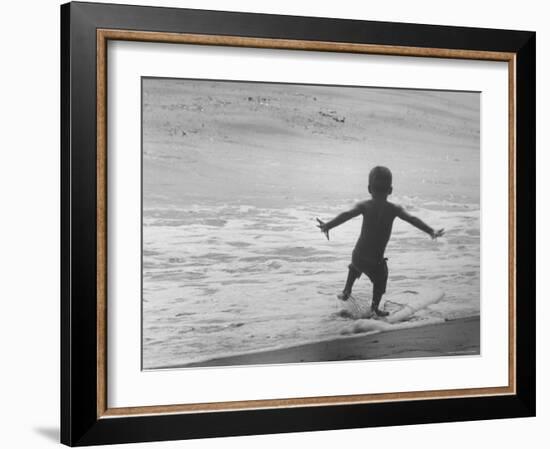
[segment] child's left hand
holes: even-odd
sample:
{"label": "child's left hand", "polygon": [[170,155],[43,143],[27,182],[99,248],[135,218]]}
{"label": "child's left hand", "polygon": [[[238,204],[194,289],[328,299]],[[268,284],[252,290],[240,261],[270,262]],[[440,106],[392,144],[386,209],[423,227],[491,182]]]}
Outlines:
{"label": "child's left hand", "polygon": [[435,239],[444,235],[444,230],[443,228],[432,232],[431,237],[433,239]]}
{"label": "child's left hand", "polygon": [[325,235],[328,241],[329,239],[329,230],[327,226],[327,223],[324,222],[318,218],[316,218],[317,222],[319,223],[317,226]]}

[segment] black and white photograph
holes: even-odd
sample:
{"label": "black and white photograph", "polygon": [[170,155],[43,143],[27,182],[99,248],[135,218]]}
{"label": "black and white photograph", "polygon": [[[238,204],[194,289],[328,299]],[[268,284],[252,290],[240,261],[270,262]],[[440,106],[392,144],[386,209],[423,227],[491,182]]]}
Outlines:
{"label": "black and white photograph", "polygon": [[408,358],[474,356],[480,354],[480,92],[403,89],[388,87],[289,84],[260,82],[142,77],[142,370],[160,369]]}

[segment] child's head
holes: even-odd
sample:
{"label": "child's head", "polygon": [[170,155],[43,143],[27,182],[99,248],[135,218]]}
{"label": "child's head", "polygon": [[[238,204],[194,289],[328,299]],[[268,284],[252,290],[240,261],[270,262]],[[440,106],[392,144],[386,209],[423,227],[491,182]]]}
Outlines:
{"label": "child's head", "polygon": [[390,170],[386,167],[380,166],[376,166],[370,171],[369,176],[369,182],[368,189],[373,197],[386,197],[392,193],[392,174]]}

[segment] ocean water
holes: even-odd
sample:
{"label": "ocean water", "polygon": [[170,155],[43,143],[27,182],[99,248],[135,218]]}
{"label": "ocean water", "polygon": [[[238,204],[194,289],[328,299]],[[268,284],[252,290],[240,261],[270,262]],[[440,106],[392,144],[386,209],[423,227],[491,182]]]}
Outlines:
{"label": "ocean water", "polygon": [[[354,332],[355,319],[344,313],[350,307],[335,298],[344,283],[351,252],[360,228],[360,217],[332,230],[329,242],[315,227],[315,216],[330,218],[342,209],[336,205],[292,208],[264,208],[242,205],[195,205],[186,209],[148,209],[144,211],[143,304],[144,368],[160,368],[240,353],[268,349],[337,337]],[[406,198],[402,203],[413,213],[446,229],[445,238],[435,240],[397,218],[387,252],[390,273],[385,300],[389,309],[404,305],[403,293],[428,287],[442,290],[445,295],[443,299],[416,312],[406,319],[408,324],[423,325],[447,319],[479,314],[479,208],[471,204],[422,202]],[[366,306],[370,303],[371,283],[363,276],[355,284],[354,297]]]}
{"label": "ocean water", "polygon": [[[143,342],[143,369],[166,368],[214,358],[354,335],[358,332],[379,332],[480,314],[479,93],[447,92],[156,79],[143,81]],[[407,309],[399,321],[390,323],[363,316],[371,297],[371,282],[364,276],[354,284],[354,300],[344,304],[335,298],[344,286],[351,254],[361,226],[360,216],[331,231],[329,242],[316,227],[316,216],[326,221],[368,196],[366,189],[368,171],[375,165],[388,165],[394,174],[394,193],[390,198],[435,228],[446,228],[445,237],[435,240],[397,218],[387,250],[389,279],[383,307],[393,312]],[[425,291],[443,291],[443,299],[424,303]]]}

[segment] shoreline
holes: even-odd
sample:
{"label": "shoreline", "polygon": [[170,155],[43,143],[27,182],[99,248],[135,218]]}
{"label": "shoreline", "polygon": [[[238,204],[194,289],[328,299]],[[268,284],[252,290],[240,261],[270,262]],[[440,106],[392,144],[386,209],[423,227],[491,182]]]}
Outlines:
{"label": "shoreline", "polygon": [[276,364],[362,360],[370,360],[451,356],[480,355],[480,316],[472,316],[429,325],[365,335],[360,335],[308,343],[282,348],[221,357],[203,361],[149,369],[173,369],[186,368]]}

